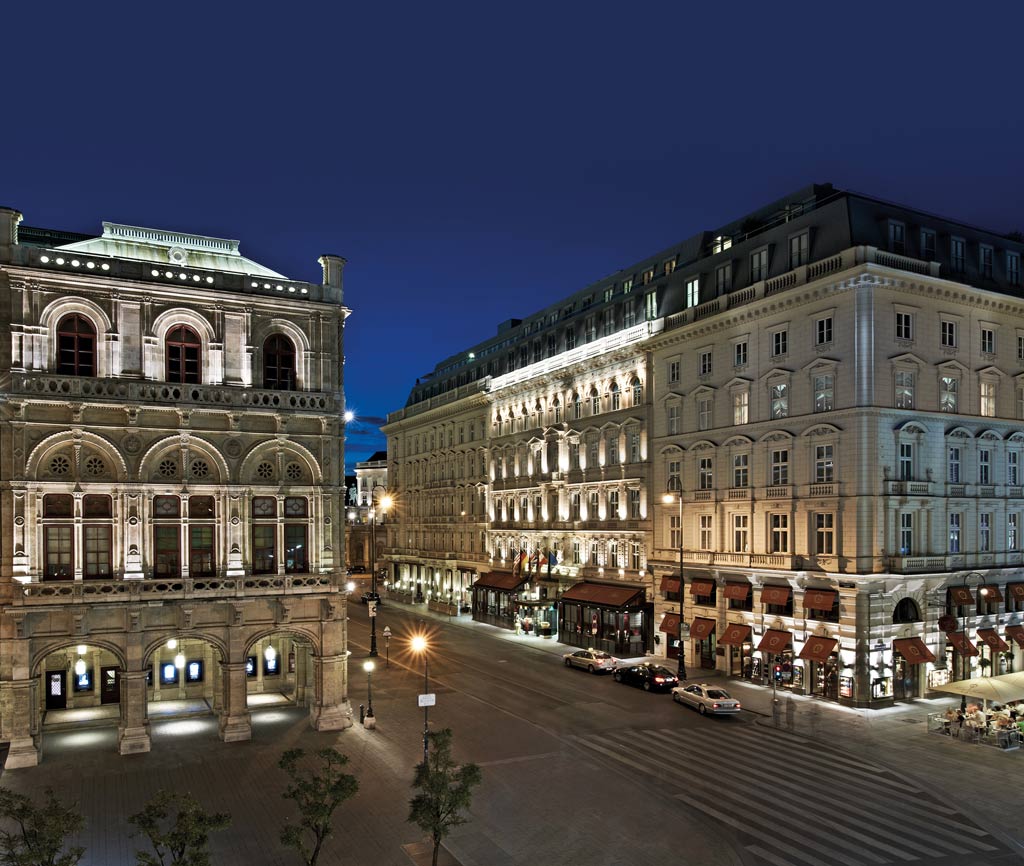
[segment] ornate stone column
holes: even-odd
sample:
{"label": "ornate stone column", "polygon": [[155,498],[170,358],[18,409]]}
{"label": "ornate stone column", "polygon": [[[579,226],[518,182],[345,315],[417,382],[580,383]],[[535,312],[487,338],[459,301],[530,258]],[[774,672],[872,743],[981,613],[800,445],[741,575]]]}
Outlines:
{"label": "ornate stone column", "polygon": [[39,732],[38,679],[20,679],[2,683],[0,693],[5,719],[5,733],[10,737],[10,748],[5,765],[6,769],[10,769],[35,766],[39,763],[39,753],[36,742]]}
{"label": "ornate stone column", "polygon": [[120,674],[120,719],[118,729],[118,750],[121,755],[149,752],[151,747],[147,701],[147,670],[125,671]]}
{"label": "ornate stone column", "polygon": [[251,739],[251,730],[250,715],[247,708],[247,686],[245,662],[222,663],[223,702],[219,719],[219,735],[224,742],[247,741]]}
{"label": "ornate stone column", "polygon": [[310,723],[313,728],[319,731],[343,729],[352,726],[352,711],[347,695],[347,668],[348,652],[342,652],[334,655],[322,656],[313,655],[314,693],[313,700],[310,705]]}

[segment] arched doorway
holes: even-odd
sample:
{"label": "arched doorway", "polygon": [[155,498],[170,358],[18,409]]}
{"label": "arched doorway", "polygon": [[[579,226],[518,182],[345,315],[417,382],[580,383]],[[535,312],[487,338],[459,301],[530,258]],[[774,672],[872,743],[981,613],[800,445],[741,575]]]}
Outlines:
{"label": "arched doorway", "polygon": [[295,631],[277,631],[258,636],[251,642],[245,653],[246,701],[249,710],[285,705],[307,707],[312,703],[314,692],[314,663],[315,650],[310,636]]}

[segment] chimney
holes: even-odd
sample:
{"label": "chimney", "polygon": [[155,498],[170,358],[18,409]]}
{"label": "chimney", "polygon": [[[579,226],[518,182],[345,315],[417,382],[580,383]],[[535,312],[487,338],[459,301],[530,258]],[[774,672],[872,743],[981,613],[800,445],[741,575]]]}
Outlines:
{"label": "chimney", "polygon": [[24,217],[21,213],[11,208],[0,207],[0,262],[10,262],[13,257],[13,247],[18,244],[18,226]]}
{"label": "chimney", "polygon": [[[323,286],[328,289],[336,289],[338,300],[342,300],[343,282],[343,270],[347,260],[341,256],[329,254],[324,254],[318,260],[322,267],[323,273]],[[334,294],[332,291],[326,294]]]}

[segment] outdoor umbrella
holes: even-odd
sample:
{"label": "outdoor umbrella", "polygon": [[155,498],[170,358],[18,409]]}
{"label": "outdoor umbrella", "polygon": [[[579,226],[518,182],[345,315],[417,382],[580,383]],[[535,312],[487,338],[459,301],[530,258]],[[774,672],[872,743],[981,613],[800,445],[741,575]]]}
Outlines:
{"label": "outdoor umbrella", "polygon": [[981,699],[985,702],[987,709],[987,701],[993,701],[1003,704],[1017,700],[1024,699],[1024,672],[1018,672],[999,676],[983,677],[952,682],[942,686],[936,687],[936,690]]}

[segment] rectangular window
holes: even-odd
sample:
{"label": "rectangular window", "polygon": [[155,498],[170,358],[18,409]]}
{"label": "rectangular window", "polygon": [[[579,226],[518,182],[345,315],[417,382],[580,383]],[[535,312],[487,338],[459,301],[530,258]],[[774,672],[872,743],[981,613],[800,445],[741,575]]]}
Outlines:
{"label": "rectangular window", "polygon": [[749,392],[745,391],[741,391],[733,394],[733,425],[739,425],[748,423],[749,405]]}
{"label": "rectangular window", "polygon": [[748,341],[742,341],[734,344],[734,367],[743,367],[747,365],[748,361]]}
{"label": "rectangular window", "polygon": [[834,536],[835,538],[834,513],[815,513],[815,552],[819,555],[833,555],[835,551]]}
{"label": "rectangular window", "polygon": [[996,383],[984,381],[980,383],[980,414],[985,417],[995,417],[996,413]]}
{"label": "rectangular window", "polygon": [[951,554],[957,554],[961,552],[961,527],[962,515],[959,513],[949,513],[949,520],[948,545],[948,552]]}
{"label": "rectangular window", "polygon": [[581,518],[581,496],[579,492],[575,492],[570,496],[571,512],[571,519],[578,522]]}
{"label": "rectangular window", "polygon": [[905,241],[905,225],[901,222],[889,221],[889,249],[890,251],[901,255],[905,253],[906,246]]}
{"label": "rectangular window", "polygon": [[979,266],[982,277],[989,279],[993,277],[994,250],[990,245],[979,245]]}
{"label": "rectangular window", "polygon": [[622,290],[625,295],[631,292],[633,287],[633,278],[628,278],[623,280],[622,285]]}
{"label": "rectangular window", "polygon": [[789,267],[791,270],[802,265],[807,264],[809,255],[809,232],[804,232],[789,239]]}
{"label": "rectangular window", "polygon": [[1010,486],[1019,486],[1019,452],[1010,450],[1007,454],[1007,460],[1006,483]]}
{"label": "rectangular window", "polygon": [[816,345],[830,344],[833,340],[833,316],[827,316],[816,321],[815,340]]}
{"label": "rectangular window", "polygon": [[739,553],[747,552],[748,548],[749,516],[745,514],[733,514],[733,551]]}
{"label": "rectangular window", "polygon": [[628,491],[629,499],[629,519],[635,520],[640,519],[640,489],[633,488]]}
{"label": "rectangular window", "polygon": [[44,579],[51,580],[71,580],[74,576],[73,541],[73,527],[69,525],[57,525],[44,527]]}
{"label": "rectangular window", "polygon": [[104,525],[99,526],[85,524],[83,528],[83,537],[84,555],[83,562],[85,579],[108,579],[112,577],[111,558],[112,531],[110,526]]}
{"label": "rectangular window", "polygon": [[904,481],[908,481],[913,479],[913,443],[899,443],[899,480]]}
{"label": "rectangular window", "polygon": [[991,552],[991,513],[979,513],[979,552]]}
{"label": "rectangular window", "polygon": [[581,564],[581,546],[579,541],[574,541],[572,549],[572,561],[575,566]]}
{"label": "rectangular window", "polygon": [[834,446],[830,444],[828,445],[820,445],[815,447],[815,483],[832,483],[834,480]]}
{"label": "rectangular window", "polygon": [[616,520],[620,518],[619,509],[619,494],[618,490],[613,489],[608,492],[608,506],[607,519],[612,520]]}
{"label": "rectangular window", "polygon": [[666,276],[670,275],[674,272],[677,263],[676,258],[672,258],[663,262],[663,269]]}
{"label": "rectangular window", "polygon": [[1010,285],[1021,285],[1021,257],[1019,252],[1007,252],[1006,257],[1007,280]]}
{"label": "rectangular window", "polygon": [[677,551],[681,545],[681,531],[680,516],[677,514],[671,514],[669,517],[669,546]]}
{"label": "rectangular window", "polygon": [[711,550],[713,547],[713,516],[708,514],[703,514],[699,516],[699,546],[701,550]]}
{"label": "rectangular window", "polygon": [[965,271],[966,259],[966,241],[962,238],[952,237],[950,241],[950,258],[952,270],[957,273],[962,273]]}
{"label": "rectangular window", "polygon": [[784,418],[788,416],[788,385],[785,383],[778,383],[770,386],[770,399],[771,417],[774,419]]}
{"label": "rectangular window", "polygon": [[716,293],[720,295],[729,291],[731,287],[732,277],[732,267],[731,263],[726,263],[717,267],[715,272],[716,280]]}
{"label": "rectangular window", "polygon": [[913,554],[914,548],[913,544],[914,540],[913,535],[913,514],[905,512],[899,514],[900,520],[900,531],[899,535],[900,555],[905,556],[909,556]]}
{"label": "rectangular window", "polygon": [[573,326],[568,326],[565,331],[565,342],[566,350],[571,350],[575,348],[576,342],[576,335]]}
{"label": "rectangular window", "polygon": [[680,407],[676,405],[671,405],[666,408],[667,420],[667,431],[668,435],[677,435],[680,431]]}
{"label": "rectangular window", "polygon": [[192,577],[211,576],[215,574],[214,547],[214,527],[210,525],[189,525],[189,572]]}
{"label": "rectangular window", "polygon": [[947,475],[948,483],[955,484],[961,483],[961,451],[960,447],[948,447],[948,466]]}
{"label": "rectangular window", "polygon": [[785,355],[788,349],[788,330],[782,329],[772,333],[771,337],[772,355],[774,357]]}
{"label": "rectangular window", "polygon": [[834,407],[834,378],[832,373],[813,377],[814,391],[814,411],[818,412],[831,411]]}
{"label": "rectangular window", "polygon": [[744,454],[734,456],[733,465],[733,488],[744,488],[748,486],[749,472],[749,455]]}
{"label": "rectangular window", "polygon": [[1017,551],[1019,548],[1019,517],[1018,513],[1011,512],[1007,514],[1007,549],[1010,551]]}
{"label": "rectangular window", "polygon": [[914,404],[915,393],[914,386],[914,373],[909,371],[897,371],[895,375],[895,404],[896,408],[907,409],[914,409]]}
{"label": "rectangular window", "polygon": [[933,261],[935,258],[936,244],[936,234],[934,230],[928,229],[922,229],[920,234],[921,242],[921,258],[927,261]]}
{"label": "rectangular window", "polygon": [[638,430],[631,430],[629,434],[629,459],[631,463],[637,463],[641,461],[640,434]]}
{"label": "rectangular window", "polygon": [[700,490],[709,490],[713,489],[713,463],[712,458],[708,457],[699,458],[698,471],[698,485]]}
{"label": "rectangular window", "polygon": [[642,272],[642,282],[644,285],[648,284],[654,279],[655,268],[648,268]]}
{"label": "rectangular window", "polygon": [[958,412],[958,398],[959,382],[958,378],[950,376],[942,376],[940,379],[940,410],[943,412],[949,412],[954,413]]}
{"label": "rectangular window", "polygon": [[982,485],[987,485],[991,484],[991,451],[988,449],[979,449],[978,477],[978,483]]}
{"label": "rectangular window", "polygon": [[285,573],[303,573],[308,572],[308,553],[307,526],[303,524],[296,524],[286,523],[284,527],[285,557]]}
{"label": "rectangular window", "polygon": [[994,354],[995,350],[994,345],[994,337],[995,333],[993,329],[987,328],[981,328],[981,353]]}
{"label": "rectangular window", "polygon": [[608,464],[613,465],[619,464],[618,434],[611,434],[606,441],[606,452],[608,459]]}
{"label": "rectangular window", "polygon": [[180,544],[179,525],[158,525],[154,526],[154,572],[157,577],[180,577]]}
{"label": "rectangular window", "polygon": [[914,318],[913,314],[905,312],[896,312],[896,338],[900,340],[912,341],[914,339],[913,335],[914,331]]}
{"label": "rectangular window", "polygon": [[751,282],[756,282],[765,280],[768,276],[768,249],[761,249],[750,254],[750,278]]}
{"label": "rectangular window", "polygon": [[694,277],[687,280],[685,284],[686,300],[686,308],[692,308],[697,306],[699,302],[699,277]]}
{"label": "rectangular window", "polygon": [[698,429],[702,431],[711,429],[712,425],[712,400],[709,396],[698,400]]}
{"label": "rectangular window", "polygon": [[940,338],[942,347],[949,348],[957,348],[957,323],[949,320],[942,320],[941,325]]}
{"label": "rectangular window", "polygon": [[677,460],[668,461],[667,469],[668,481],[668,490],[674,492],[681,490],[681,462]]}
{"label": "rectangular window", "polygon": [[712,374],[712,350],[701,351],[699,358],[699,376],[705,376]]}
{"label": "rectangular window", "polygon": [[254,574],[262,574],[275,573],[277,569],[276,560],[276,524],[257,524],[252,524],[252,570]]}
{"label": "rectangular window", "polygon": [[645,317],[648,322],[654,320],[658,317],[657,313],[658,309],[656,292],[652,291],[645,294],[644,301]]}
{"label": "rectangular window", "polygon": [[770,553],[789,553],[789,515],[774,513],[770,515]]}
{"label": "rectangular window", "polygon": [[670,384],[677,384],[680,379],[680,364],[679,360],[669,361],[668,370],[668,380]]}
{"label": "rectangular window", "polygon": [[789,484],[789,449],[775,449],[771,451],[771,486],[781,486]]}

